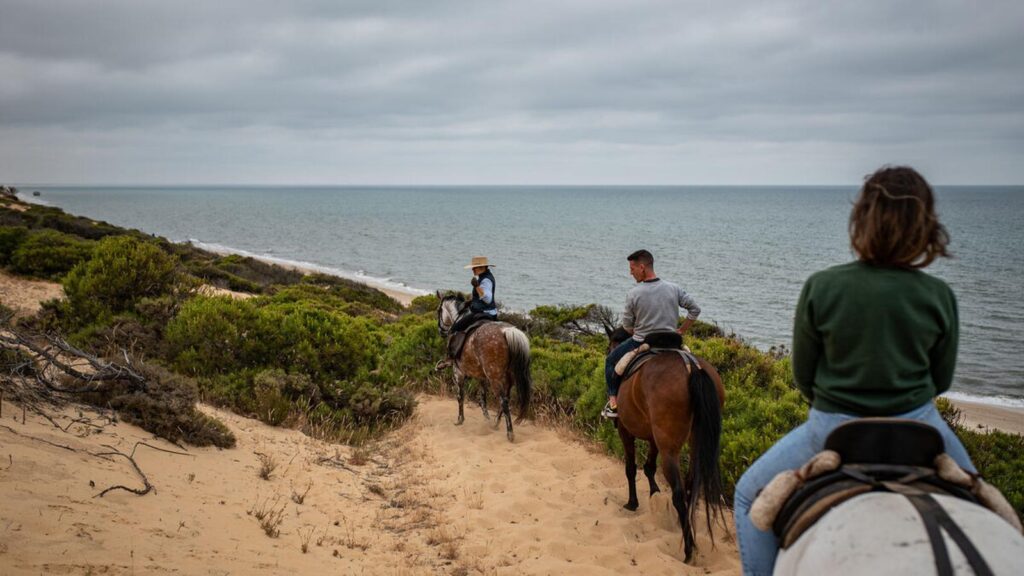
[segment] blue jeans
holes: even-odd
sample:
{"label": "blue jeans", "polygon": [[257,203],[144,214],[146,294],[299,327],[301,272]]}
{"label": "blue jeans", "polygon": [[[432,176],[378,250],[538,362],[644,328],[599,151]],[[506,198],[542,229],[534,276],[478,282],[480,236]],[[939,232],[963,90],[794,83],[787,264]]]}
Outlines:
{"label": "blue jeans", "polygon": [[[759,530],[753,526],[748,516],[751,505],[758,492],[780,472],[797,468],[823,449],[828,434],[840,424],[858,417],[853,415],[822,412],[812,408],[806,422],[793,430],[781,439],[748,468],[736,485],[734,503],[735,523],[743,571],[745,576],[766,576],[772,574],[779,544],[773,532]],[[977,472],[963,445],[942,418],[931,401],[917,408],[893,417],[917,420],[935,427],[940,433],[944,441],[946,451],[961,467],[970,472]]]}
{"label": "blue jeans", "polygon": [[606,385],[609,396],[617,396],[618,390],[621,383],[621,376],[615,373],[614,369],[619,360],[627,353],[639,347],[642,343],[632,338],[630,338],[621,343],[606,357],[605,368]]}

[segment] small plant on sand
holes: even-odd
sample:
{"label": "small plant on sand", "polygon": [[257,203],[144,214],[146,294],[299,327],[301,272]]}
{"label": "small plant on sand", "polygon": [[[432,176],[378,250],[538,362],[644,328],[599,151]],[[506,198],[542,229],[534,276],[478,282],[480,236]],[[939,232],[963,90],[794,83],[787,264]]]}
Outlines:
{"label": "small plant on sand", "polygon": [[297,530],[300,541],[300,546],[301,550],[304,554],[307,553],[309,543],[316,529],[315,526],[310,525],[306,525]]}
{"label": "small plant on sand", "polygon": [[258,497],[255,504],[246,512],[258,520],[261,528],[268,537],[277,538],[280,534],[279,528],[283,521],[286,504],[282,504],[278,509],[279,498],[274,498],[272,501],[269,497],[261,501]]}
{"label": "small plant on sand", "polygon": [[[348,549],[357,549],[365,551],[369,548],[370,544],[364,538],[357,535],[355,526],[348,518],[342,520],[343,536],[340,543],[344,544]],[[335,522],[335,525],[339,525],[339,522]]]}
{"label": "small plant on sand", "polygon": [[354,448],[349,458],[349,463],[356,466],[361,466],[365,464],[370,460],[372,452],[371,448],[365,444],[364,445],[358,446]]}
{"label": "small plant on sand", "polygon": [[446,527],[440,526],[431,531],[426,540],[426,543],[431,546],[435,546],[439,547],[439,555],[446,560],[454,560],[458,558],[459,554],[458,541],[459,537]]}
{"label": "small plant on sand", "polygon": [[303,504],[305,498],[309,492],[312,486],[312,481],[309,481],[305,489],[301,493],[296,490],[292,486],[292,492],[291,497],[292,501],[299,505]]}
{"label": "small plant on sand", "polygon": [[260,467],[258,471],[258,476],[264,480],[269,480],[276,469],[278,464],[275,458],[271,455],[260,453],[256,453],[260,461]]}
{"label": "small plant on sand", "polygon": [[483,510],[483,489],[477,489],[471,490],[464,487],[464,493],[467,505],[470,509],[479,510]]}

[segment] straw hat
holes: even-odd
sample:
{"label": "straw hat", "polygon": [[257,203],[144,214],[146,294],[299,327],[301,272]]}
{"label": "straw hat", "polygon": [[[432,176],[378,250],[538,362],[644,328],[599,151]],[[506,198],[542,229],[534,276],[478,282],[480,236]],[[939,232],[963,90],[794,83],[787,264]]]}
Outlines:
{"label": "straw hat", "polygon": [[473,256],[470,264],[463,268],[468,269],[479,267],[495,267],[488,263],[488,258],[485,256]]}

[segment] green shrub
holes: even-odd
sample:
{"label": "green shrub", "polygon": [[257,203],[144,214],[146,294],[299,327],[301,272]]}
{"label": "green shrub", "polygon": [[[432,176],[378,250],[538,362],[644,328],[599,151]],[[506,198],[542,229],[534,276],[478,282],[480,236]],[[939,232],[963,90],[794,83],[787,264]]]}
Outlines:
{"label": "green shrub", "polygon": [[388,326],[385,335],[385,341],[379,365],[381,374],[390,385],[415,389],[424,389],[435,392],[440,392],[445,384],[440,374],[434,372],[434,366],[446,356],[444,342],[438,331],[435,316],[432,314],[406,315],[397,322]]}
{"label": "green shrub", "polygon": [[223,424],[198,411],[194,406],[198,398],[196,385],[193,381],[154,365],[143,364],[135,368],[147,379],[147,389],[139,390],[136,385],[125,381],[108,382],[98,389],[81,395],[82,400],[94,405],[111,408],[124,420],[172,442],[184,441],[197,446],[234,447],[236,439]]}
{"label": "green shrub", "polygon": [[80,263],[88,259],[93,251],[93,243],[81,240],[73,236],[52,230],[30,231],[12,253],[10,259],[11,269],[17,273],[51,279],[59,279]]}
{"label": "green shrub", "polygon": [[101,317],[133,310],[142,299],[158,297],[171,293],[177,286],[179,279],[174,259],[152,243],[127,236],[113,236],[104,239],[97,245],[91,259],[76,266],[68,275],[63,284],[71,312],[78,322],[85,323]]}
{"label": "green shrub", "polygon": [[167,357],[176,369],[196,377],[220,375],[266,365],[266,358],[274,342],[264,342],[257,331],[259,312],[251,300],[235,300],[229,297],[196,297],[186,302],[176,317],[169,322],[165,331],[165,340]]}
{"label": "green shrub", "polygon": [[123,229],[101,221],[97,221],[87,218],[68,214],[59,208],[37,205],[33,205],[23,214],[27,221],[31,222],[30,227],[40,229],[49,229],[85,239],[96,240],[113,235],[131,234],[140,237],[144,237],[143,233]]}
{"label": "green shrub", "polygon": [[21,226],[0,226],[0,266],[6,266],[10,264],[12,255],[24,241],[28,236],[28,228]]}
{"label": "green shrub", "polygon": [[401,304],[383,292],[367,285],[340,277],[323,274],[312,274],[303,278],[302,283],[311,285],[325,287],[331,294],[353,303],[361,303],[377,310],[393,313],[398,313],[403,309]]}
{"label": "green shrub", "polygon": [[1010,502],[1020,517],[1024,518],[1024,436],[1017,434],[1010,434],[995,430],[980,433],[959,426],[956,430],[958,436],[964,444],[980,475],[987,481],[998,488]]}

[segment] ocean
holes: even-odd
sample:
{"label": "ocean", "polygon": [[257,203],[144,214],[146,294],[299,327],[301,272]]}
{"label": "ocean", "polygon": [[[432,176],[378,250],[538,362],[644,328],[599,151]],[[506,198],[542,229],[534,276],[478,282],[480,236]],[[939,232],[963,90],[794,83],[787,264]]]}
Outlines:
{"label": "ocean", "polygon": [[[467,290],[470,274],[463,268],[473,255],[486,255],[495,266],[498,300],[507,308],[525,311],[542,304],[604,304],[619,312],[632,282],[625,257],[640,247],[652,251],[659,276],[681,285],[702,306],[701,320],[713,322],[762,349],[790,343],[794,307],[804,280],[815,270],[854,259],[848,244],[847,221],[856,186],[512,187],[294,187],[270,186],[102,187],[18,186],[24,199],[58,206],[69,212],[212,249],[224,250],[305,266],[416,294],[449,288]],[[962,335],[952,398],[1024,407],[1024,252],[1024,186],[937,187],[939,217],[950,232],[953,259],[938,261],[926,270],[948,282],[958,296]]]}

